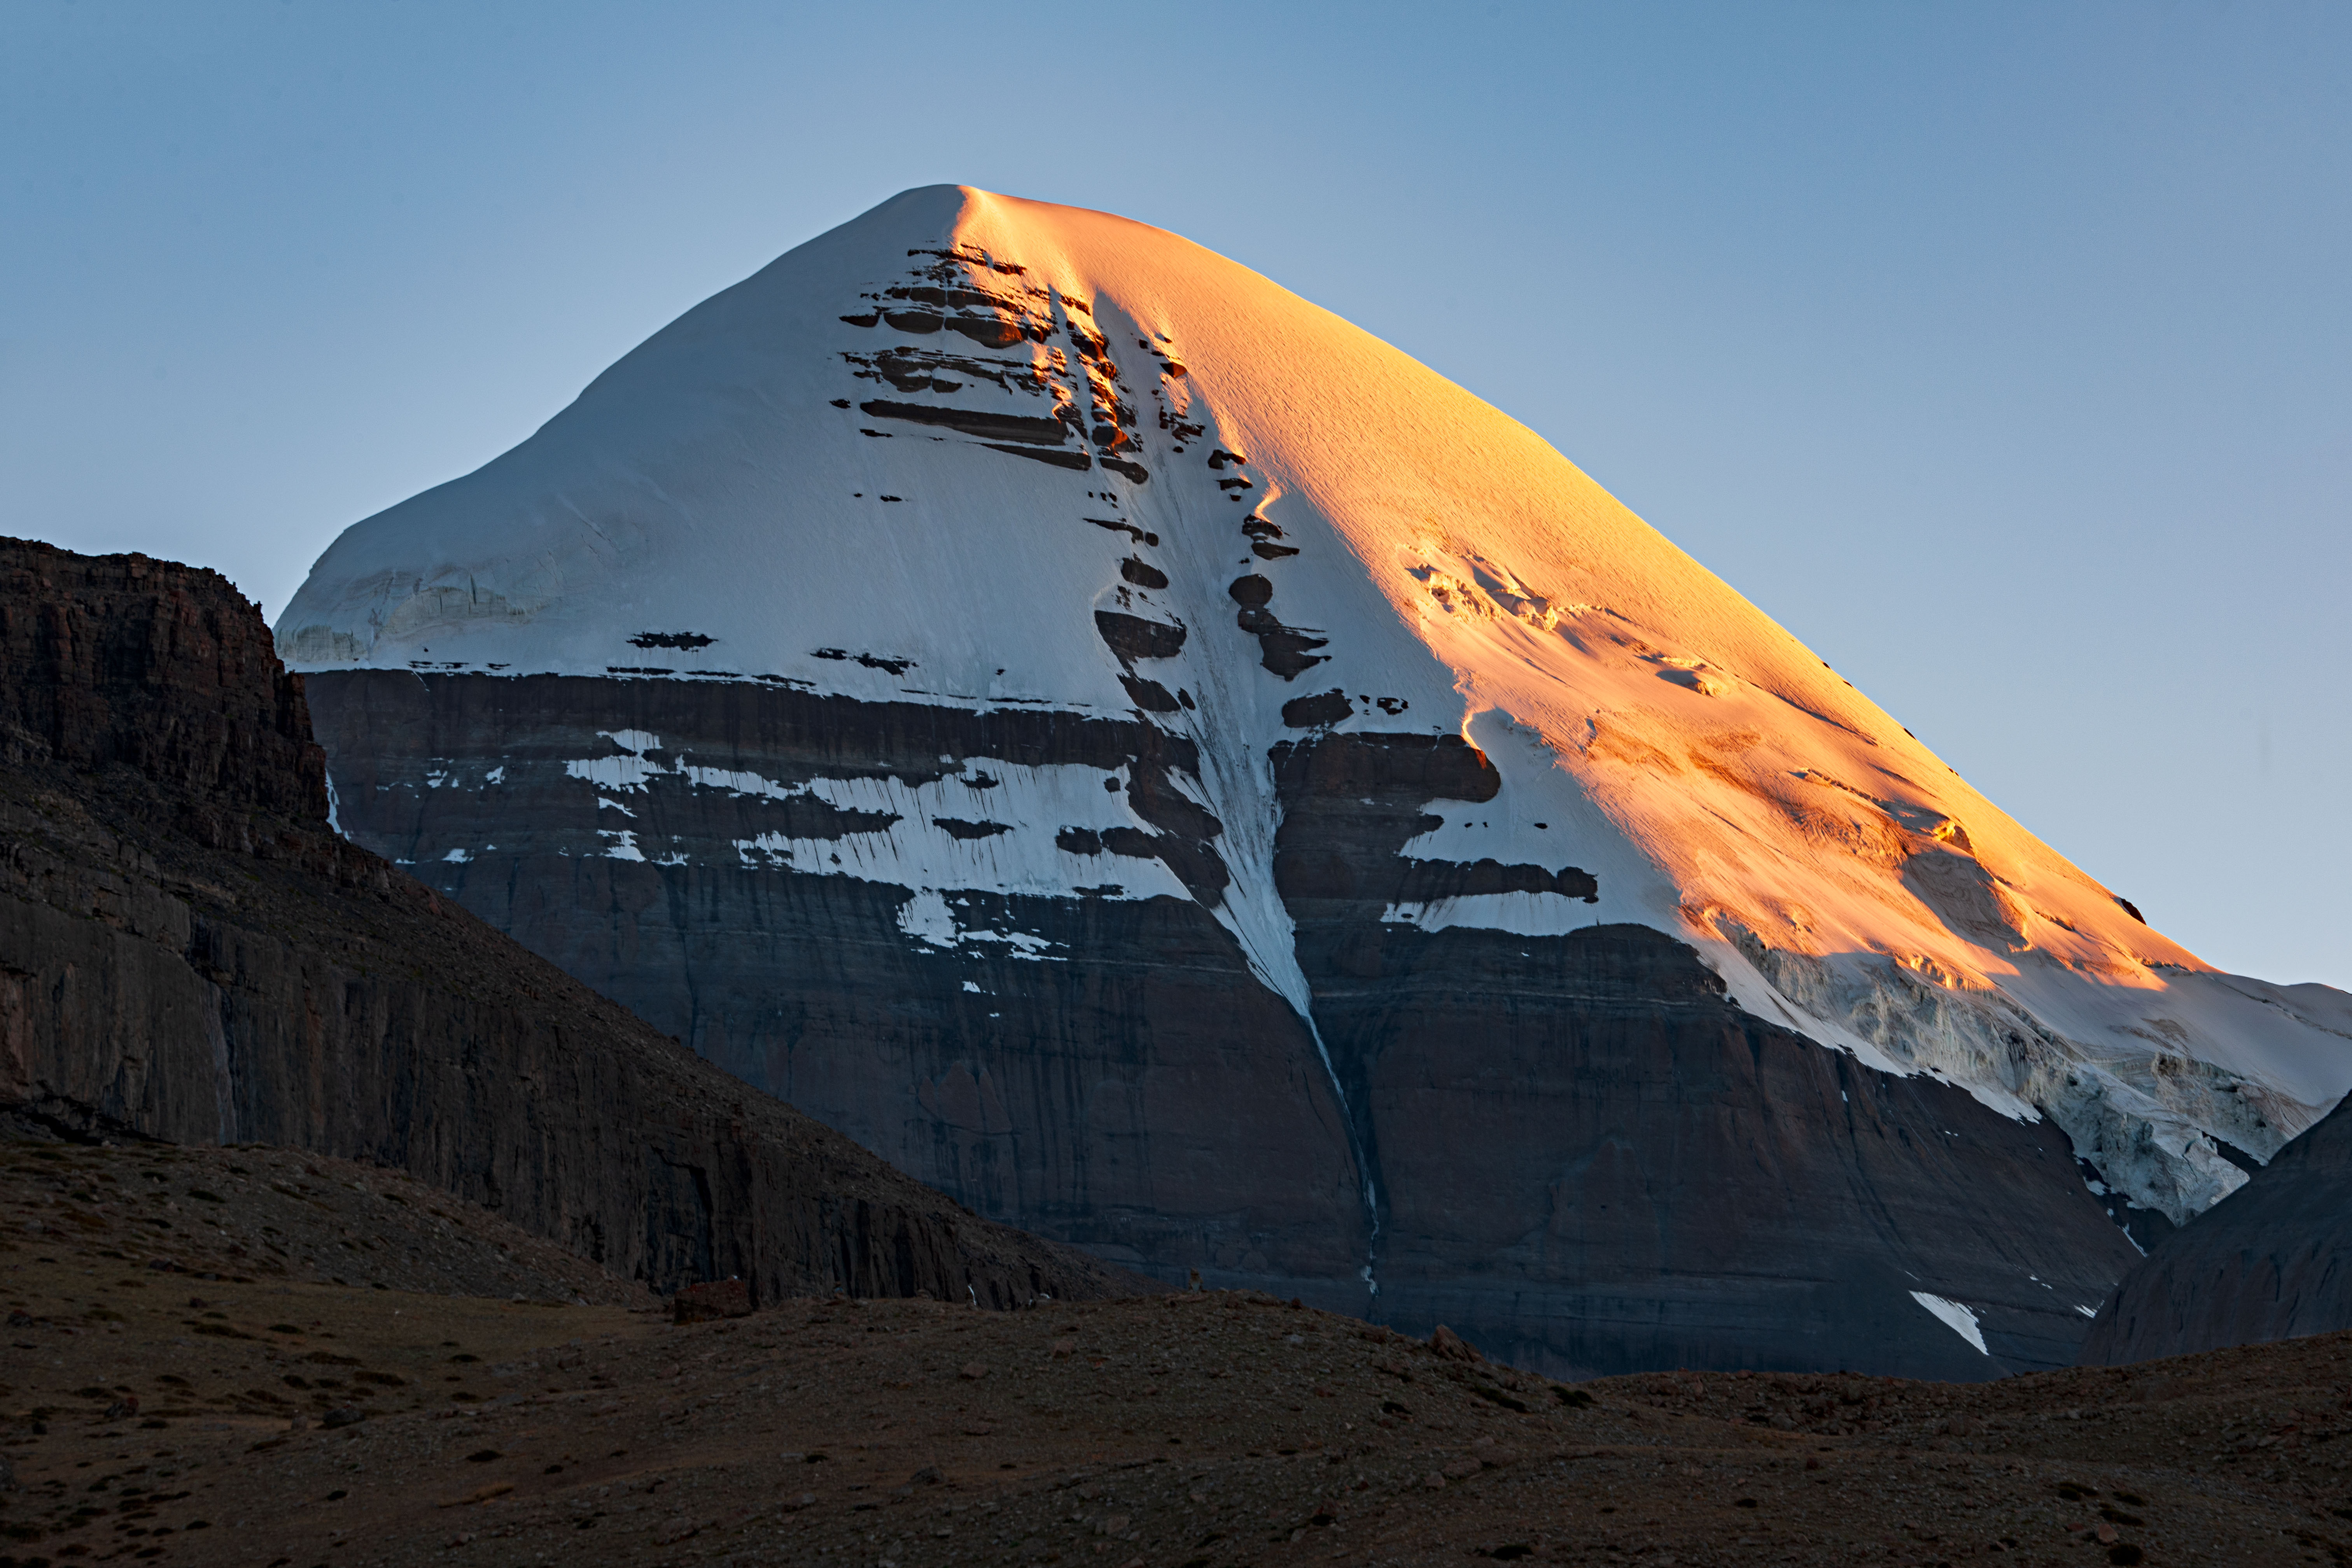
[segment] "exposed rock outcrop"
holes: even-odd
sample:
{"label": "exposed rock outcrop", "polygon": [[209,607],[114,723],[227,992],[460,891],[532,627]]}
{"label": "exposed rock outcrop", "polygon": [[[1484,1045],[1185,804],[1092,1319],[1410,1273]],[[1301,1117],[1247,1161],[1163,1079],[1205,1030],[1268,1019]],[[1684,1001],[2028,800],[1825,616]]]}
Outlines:
{"label": "exposed rock outcrop", "polygon": [[[1689,947],[1643,925],[1596,924],[1562,936],[1535,936],[1391,919],[1400,882],[1432,874],[1398,852],[1446,805],[1492,798],[1494,769],[1459,738],[1345,733],[1277,750],[1274,763],[1285,808],[1276,865],[1324,1041],[1339,1071],[1381,1202],[1380,1310],[1400,1322],[1449,1321],[1507,1361],[1582,1373],[1661,1366],[1902,1367],[1958,1380],[2065,1361],[2088,1304],[2131,1254],[2082,1185],[2062,1131],[1999,1116],[1950,1083],[1874,1071],[1738,1008]],[[1981,1350],[1931,1313],[1922,1297],[1968,1302]]]}
{"label": "exposed rock outcrop", "polygon": [[2352,1329],[2352,1110],[2340,1105],[2230,1195],[2159,1244],[2122,1280],[2102,1308],[2079,1352],[2082,1365],[2116,1364]]}
{"label": "exposed rock outcrop", "polygon": [[30,541],[0,542],[0,763],[107,775],[116,804],[190,832],[207,847],[253,851],[268,818],[310,829],[328,816],[324,758],[311,736],[301,677],[285,672],[257,611],[215,572],[135,555],[88,558]]}
{"label": "exposed rock outcrop", "polygon": [[1121,1282],[1092,1259],[973,1216],[822,1125],[740,1084],[325,826],[326,795],[300,680],[281,671],[259,613],[216,574],[136,557],[83,558],[37,543],[0,541],[0,689],[7,727],[0,784],[0,1108],[70,1135],[289,1145],[405,1170],[627,1277],[664,1289],[740,1275],[763,1298],[833,1289],[989,1303],[1116,1291]]}

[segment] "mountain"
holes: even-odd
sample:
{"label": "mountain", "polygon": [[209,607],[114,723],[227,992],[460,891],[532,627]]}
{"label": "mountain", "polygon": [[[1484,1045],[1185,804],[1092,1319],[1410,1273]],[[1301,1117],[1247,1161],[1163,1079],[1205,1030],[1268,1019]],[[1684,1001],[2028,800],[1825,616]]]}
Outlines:
{"label": "mountain", "polygon": [[2352,1116],[2340,1105],[2235,1192],[2154,1247],[2119,1283],[2085,1337],[2079,1357],[2084,1365],[2117,1364],[2352,1329]]}
{"label": "mountain", "polygon": [[[282,670],[259,611],[216,574],[139,556],[84,557],[27,541],[0,540],[0,1128],[89,1141],[286,1146],[405,1171],[616,1274],[667,1292],[698,1280],[740,1276],[760,1298],[845,1290],[1015,1304],[1034,1298],[1118,1294],[1128,1282],[1087,1257],[974,1217],[809,1118],[743,1086],[326,826],[326,780],[299,679]],[[132,1226],[153,1247],[202,1246],[149,1210]],[[384,1272],[355,1244],[350,1267]]]}
{"label": "mountain", "polygon": [[323,555],[276,627],[289,664],[307,673],[342,830],[692,1046],[983,1212],[1171,1279],[1191,1271],[1422,1330],[1441,1318],[1518,1364],[1559,1373],[1739,1364],[1972,1375],[2071,1362],[2086,1320],[2144,1244],[2227,1194],[2352,1084],[2352,997],[2219,974],[2008,817],[1822,661],[1523,427],[1379,341],[1227,259],[1144,224],[960,187],[910,190],[703,303],[635,349],[514,451],[349,529]]}

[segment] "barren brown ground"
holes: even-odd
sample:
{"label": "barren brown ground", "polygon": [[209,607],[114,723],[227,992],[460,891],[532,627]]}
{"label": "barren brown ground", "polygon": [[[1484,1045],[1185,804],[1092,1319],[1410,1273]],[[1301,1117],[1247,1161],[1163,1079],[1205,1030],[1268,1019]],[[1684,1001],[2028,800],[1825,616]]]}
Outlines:
{"label": "barren brown ground", "polygon": [[[1564,1387],[1328,1314],[1239,1294],[1190,1294],[997,1313],[931,1301],[793,1301],[739,1321],[681,1327],[486,1215],[382,1173],[262,1151],[108,1151],[0,1144],[7,1337],[0,1568],[100,1561],[298,1568],[387,1563],[1093,1563],[1107,1568],[1489,1560],[1646,1563],[2286,1563],[2344,1560],[2352,1536],[2352,1336],[2330,1336],[2158,1363],[1956,1386],[1839,1375],[1655,1374]],[[163,1231],[184,1273],[150,1268],[156,1247],[129,1233],[134,1180],[208,1215],[213,1240]],[[261,1226],[333,1204],[309,1262],[275,1276],[209,1267],[251,1261]],[[404,1289],[347,1266],[402,1259]],[[264,1180],[271,1161],[319,1174]]]}

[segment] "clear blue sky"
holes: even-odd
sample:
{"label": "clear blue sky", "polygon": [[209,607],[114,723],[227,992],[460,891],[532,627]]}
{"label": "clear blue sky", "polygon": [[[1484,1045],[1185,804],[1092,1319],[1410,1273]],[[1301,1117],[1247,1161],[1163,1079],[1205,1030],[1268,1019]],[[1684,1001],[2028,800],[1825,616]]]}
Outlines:
{"label": "clear blue sky", "polygon": [[0,9],[0,531],[215,564],[275,613],[340,528],[519,441],[636,341],[778,253],[909,185],[947,181],[1114,210],[1190,235],[1359,322],[1527,422],[1831,660],[2017,816],[2212,962],[2273,979],[2352,984],[2352,5],[1860,4],[1061,6],[187,3],[11,2]]}

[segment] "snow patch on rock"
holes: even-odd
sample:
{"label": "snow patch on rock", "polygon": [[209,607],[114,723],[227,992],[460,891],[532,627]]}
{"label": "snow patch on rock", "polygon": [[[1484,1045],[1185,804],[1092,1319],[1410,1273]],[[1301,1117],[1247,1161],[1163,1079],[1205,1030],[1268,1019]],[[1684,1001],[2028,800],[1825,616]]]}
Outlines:
{"label": "snow patch on rock", "polygon": [[[1127,899],[1192,896],[1161,861],[1111,850],[1087,855],[1063,847],[1066,833],[1122,830],[1141,837],[1157,836],[1131,811],[1126,791],[1105,791],[1106,773],[1082,764],[1034,766],[991,763],[984,787],[964,774],[912,785],[892,776],[816,779],[784,793],[814,798],[848,813],[888,818],[885,827],[825,839],[764,834],[733,843],[741,863],[823,875],[846,875],[925,892],[962,889],[1067,899],[1084,895]],[[701,786],[691,769],[679,768],[680,774]]]}
{"label": "snow patch on rock", "polygon": [[1926,1292],[1915,1290],[1909,1293],[1916,1302],[1956,1332],[1981,1354],[1990,1354],[1976,1313],[1964,1304]]}

